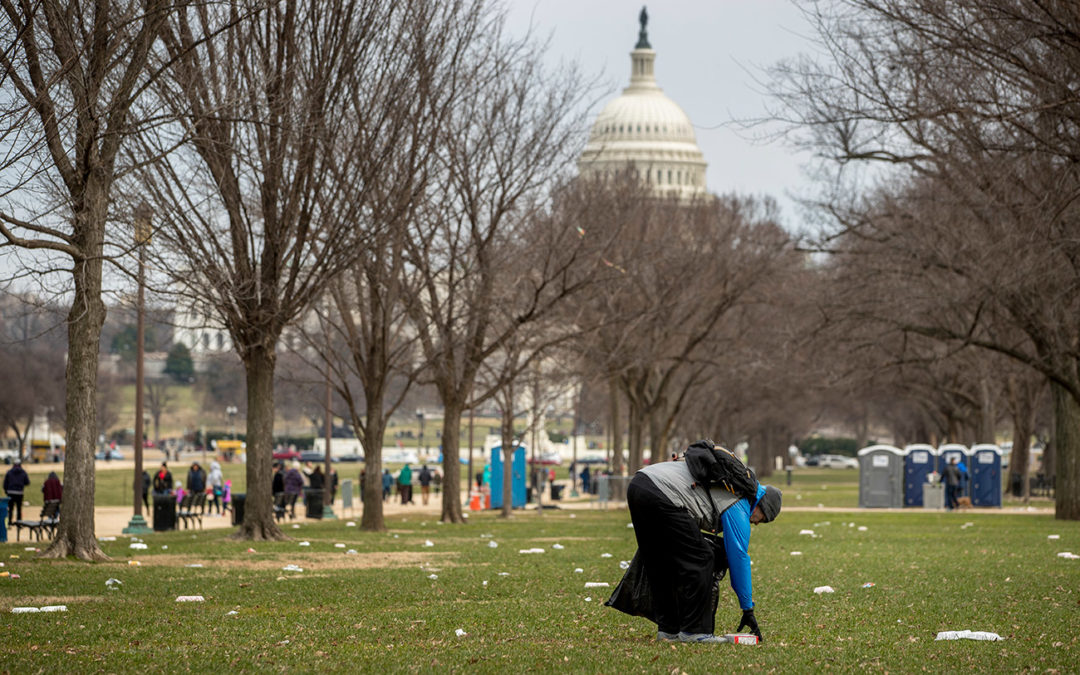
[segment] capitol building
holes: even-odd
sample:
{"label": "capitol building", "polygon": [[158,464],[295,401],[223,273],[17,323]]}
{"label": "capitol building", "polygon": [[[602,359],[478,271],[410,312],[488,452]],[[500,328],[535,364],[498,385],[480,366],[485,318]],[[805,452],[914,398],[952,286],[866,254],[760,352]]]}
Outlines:
{"label": "capitol building", "polygon": [[649,43],[646,29],[648,17],[644,7],[641,12],[639,39],[631,54],[631,82],[618,97],[608,103],[599,114],[591,130],[588,142],[578,162],[579,173],[583,178],[610,177],[632,166],[639,177],[659,194],[687,199],[706,195],[705,171],[707,165],[697,143],[690,119],[677,103],[665,95],[657,83],[654,72],[656,53]]}

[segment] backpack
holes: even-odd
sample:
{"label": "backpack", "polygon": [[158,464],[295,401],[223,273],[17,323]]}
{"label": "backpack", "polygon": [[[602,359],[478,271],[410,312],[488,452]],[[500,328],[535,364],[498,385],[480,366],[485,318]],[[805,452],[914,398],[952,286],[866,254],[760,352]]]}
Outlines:
{"label": "backpack", "polygon": [[705,439],[691,444],[684,453],[684,459],[691,474],[695,481],[707,490],[712,486],[719,486],[740,497],[749,499],[752,503],[756,496],[758,483],[756,476],[749,468],[730,451],[714,444],[711,440]]}

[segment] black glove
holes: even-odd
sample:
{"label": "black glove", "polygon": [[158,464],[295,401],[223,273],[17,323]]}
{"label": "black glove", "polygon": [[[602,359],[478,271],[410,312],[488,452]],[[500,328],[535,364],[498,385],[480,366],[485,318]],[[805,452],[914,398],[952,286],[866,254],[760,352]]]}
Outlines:
{"label": "black glove", "polygon": [[758,638],[759,642],[763,642],[763,638],[754,613],[753,609],[748,609],[743,611],[742,618],[736,632],[742,632],[743,628],[748,628],[750,633],[754,634]]}

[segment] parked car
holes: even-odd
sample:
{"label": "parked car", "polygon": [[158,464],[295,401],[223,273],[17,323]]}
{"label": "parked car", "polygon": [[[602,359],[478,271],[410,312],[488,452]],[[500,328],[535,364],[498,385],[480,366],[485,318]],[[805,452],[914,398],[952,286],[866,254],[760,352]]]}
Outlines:
{"label": "parked car", "polygon": [[287,449],[276,451],[272,454],[274,460],[287,460],[298,459],[302,456],[299,451]]}
{"label": "parked car", "polygon": [[120,451],[113,449],[106,449],[108,450],[100,451],[94,455],[96,460],[124,460],[124,455]]}
{"label": "parked car", "polygon": [[811,455],[805,458],[805,466],[810,467],[815,467],[819,466],[820,456],[816,455]]}
{"label": "parked car", "polygon": [[824,454],[819,457],[818,466],[825,468],[840,468],[859,469],[859,463],[856,458],[839,455]]}
{"label": "parked car", "polygon": [[300,452],[299,458],[301,462],[306,462],[321,463],[325,462],[325,454],[321,452],[309,451]]}

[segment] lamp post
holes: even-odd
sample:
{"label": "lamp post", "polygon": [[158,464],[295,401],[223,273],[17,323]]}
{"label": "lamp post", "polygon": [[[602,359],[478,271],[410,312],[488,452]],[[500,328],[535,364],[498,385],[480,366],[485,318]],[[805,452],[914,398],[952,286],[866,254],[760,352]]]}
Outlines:
{"label": "lamp post", "polygon": [[424,447],[424,413],[422,409],[418,409],[416,413],[419,424],[419,434],[417,446],[419,452],[421,450],[426,457],[426,447]]}
{"label": "lamp post", "polygon": [[332,387],[330,365],[328,361],[326,375],[325,408],[325,440],[326,444],[324,462],[323,514],[322,519],[335,519],[332,508],[331,493],[331,464],[332,424]]}
{"label": "lamp post", "polygon": [[232,440],[236,440],[235,423],[235,418],[238,413],[238,408],[233,405],[227,406],[225,411],[230,423],[230,432]]}
{"label": "lamp post", "polygon": [[147,525],[142,513],[143,436],[144,430],[143,412],[144,384],[144,301],[146,245],[151,239],[151,212],[147,202],[143,202],[136,208],[134,221],[135,231],[135,244],[137,251],[137,288],[136,307],[137,317],[136,340],[136,371],[134,461],[133,500],[134,513],[123,533],[147,533],[152,531]]}

